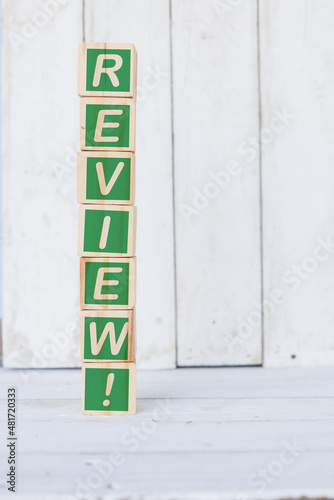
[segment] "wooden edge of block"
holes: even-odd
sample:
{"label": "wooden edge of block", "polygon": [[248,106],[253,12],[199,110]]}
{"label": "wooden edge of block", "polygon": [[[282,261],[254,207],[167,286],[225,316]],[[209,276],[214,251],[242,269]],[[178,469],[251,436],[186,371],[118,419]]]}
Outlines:
{"label": "wooden edge of block", "polygon": [[[126,98],[119,98],[91,97],[82,97],[80,101],[80,149],[83,151],[122,151],[135,152],[136,136],[135,132],[136,130],[136,104],[134,99]],[[103,104],[110,105],[126,105],[130,106],[130,116],[129,139],[129,146],[125,147],[103,146],[85,146],[86,124],[86,106],[90,104],[103,105]]]}
{"label": "wooden edge of block", "polygon": [[[83,257],[80,258],[80,310],[117,310],[132,309],[135,307],[136,297],[136,257],[118,258],[105,258]],[[85,304],[85,266],[86,262],[120,263],[125,262],[129,262],[129,289],[128,304],[124,305],[114,304]]]}
{"label": "wooden edge of block", "polygon": [[[98,205],[98,204],[105,205],[117,205],[132,206],[135,202],[135,154],[132,152],[109,152],[103,151],[99,152],[89,151],[81,151],[77,153],[77,200],[79,204]],[[130,159],[130,200],[125,200],[91,199],[87,199],[86,186],[87,188],[87,158],[113,158],[117,159],[128,158]]]}
{"label": "wooden edge of block", "polygon": [[87,48],[96,48],[101,49],[105,48],[109,50],[116,49],[130,49],[136,51],[135,45],[132,43],[122,43],[102,42],[82,42],[78,44],[80,45],[79,46],[83,51]]}
{"label": "wooden edge of block", "polygon": [[[88,43],[84,42],[79,44],[78,69],[78,95],[81,97],[95,97],[93,96],[116,98],[124,97],[136,100],[137,96],[137,67],[138,55],[134,44],[128,43],[110,43],[96,42]],[[115,90],[109,91],[87,91],[86,88],[87,62],[87,49],[92,49],[121,50],[131,50],[130,84],[130,91],[119,91]]]}
{"label": "wooden edge of block", "polygon": [[[111,310],[81,311],[80,314],[80,353],[81,361],[89,363],[96,362],[111,362],[115,363],[128,362],[136,362],[136,338],[135,309],[129,309],[127,310]],[[128,328],[128,359],[124,360],[110,359],[100,359],[96,360],[92,359],[85,359],[84,352],[84,343],[85,321],[87,317],[96,318],[128,318],[129,327]]]}
{"label": "wooden edge of block", "polygon": [[[82,408],[83,414],[88,415],[101,415],[105,416],[120,415],[134,415],[136,412],[136,362],[128,363],[115,363],[111,362],[101,363],[94,363],[83,363],[82,368]],[[128,411],[112,411],[90,410],[85,410],[85,372],[86,368],[94,368],[121,369],[129,369],[129,388]]]}
{"label": "wooden edge of block", "polygon": [[[136,243],[136,233],[137,211],[135,206],[117,205],[79,205],[79,212],[78,221],[79,225],[78,230],[78,255],[88,257],[97,257],[101,256],[106,257],[132,257],[135,255]],[[113,253],[101,251],[97,252],[90,252],[84,251],[85,221],[85,212],[91,210],[110,212],[114,211],[127,212],[129,213],[129,220],[127,240],[127,247],[128,251],[125,253]]]}
{"label": "wooden edge of block", "polygon": [[135,361],[136,361],[137,353],[137,329],[136,312],[136,308],[134,308],[132,309],[133,313],[133,333],[134,331],[133,340],[133,346],[132,344],[133,352],[133,356]]}

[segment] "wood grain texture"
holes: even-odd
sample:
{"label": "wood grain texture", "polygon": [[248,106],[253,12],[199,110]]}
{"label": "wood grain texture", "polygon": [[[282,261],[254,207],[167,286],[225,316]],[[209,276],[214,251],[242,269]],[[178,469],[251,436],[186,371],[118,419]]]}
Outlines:
{"label": "wood grain texture", "polygon": [[[79,111],[79,100],[76,95],[77,77],[77,48],[82,39],[82,1],[58,2],[58,7],[51,6],[48,15],[38,1],[11,0],[2,2],[3,31],[2,76],[3,125],[2,130],[2,226],[3,259],[3,363],[9,367],[55,367],[79,365],[79,289],[77,251],[77,209],[75,187],[75,153],[79,137],[78,115]],[[66,37],[65,33],[71,33],[71,44]]]}
{"label": "wood grain texture", "polygon": [[138,54],[138,86],[136,112],[136,203],[138,207],[137,244],[138,268],[138,300],[137,307],[138,347],[137,356],[138,366],[149,368],[170,368],[175,366],[175,321],[174,288],[173,215],[171,123],[169,0],[139,0],[135,2],[128,0],[85,0],[85,42],[95,42],[101,40],[116,43],[134,43]]}
{"label": "wood grain texture", "polygon": [[[263,170],[263,201],[264,299],[267,306],[264,322],[264,362],[267,367],[312,365],[334,365],[333,325],[334,321],[334,271],[333,248],[334,234],[333,227],[334,200],[333,196],[334,174],[334,145],[333,141],[334,119],[332,110],[334,103],[334,55],[331,49],[334,42],[334,4],[327,0],[304,2],[300,0],[293,2],[286,1],[270,2],[260,0],[261,93],[263,126],[268,127],[274,116],[280,116],[280,128],[274,135],[271,142],[265,145],[262,155]],[[275,307],[268,306],[273,289],[281,290],[282,302]]]}
{"label": "wood grain texture", "polygon": [[223,20],[217,11],[217,2],[208,3],[203,0],[172,0],[173,76],[174,112],[176,233],[178,337],[178,365],[248,365],[261,363],[261,315],[256,308],[259,320],[250,333],[243,336],[242,325],[261,301],[260,256],[260,220],[259,161],[257,155],[250,157],[246,145],[250,136],[258,146],[258,102],[256,0],[241,3]]}

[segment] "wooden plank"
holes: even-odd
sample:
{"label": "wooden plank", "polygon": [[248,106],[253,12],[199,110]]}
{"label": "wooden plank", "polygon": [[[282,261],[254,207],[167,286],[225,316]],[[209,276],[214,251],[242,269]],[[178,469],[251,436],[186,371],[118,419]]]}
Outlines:
{"label": "wooden plank", "polygon": [[60,451],[55,454],[20,454],[20,490],[22,496],[16,495],[19,499],[39,499],[38,495],[43,495],[50,499],[63,499],[68,495],[69,500],[88,494],[106,500],[123,500],[124,498],[150,500],[230,500],[234,498],[247,498],[254,500],[259,499],[259,487],[264,485],[265,498],[269,500],[278,500],[282,498],[332,498],[334,494],[332,472],[329,465],[333,462],[334,454],[325,452],[317,453],[303,452],[290,464],[284,467],[282,473],[275,477],[270,473],[268,482],[260,481],[259,470],[267,470],[273,462],[277,463],[279,457],[277,453],[242,454],[238,453],[172,453],[153,453],[146,455],[139,453],[118,454],[116,450],[107,450],[96,454],[87,453],[81,454],[73,453],[70,457]]}
{"label": "wooden plank", "polygon": [[[153,453],[179,453],[220,452],[243,453],[280,452],[283,442],[296,443],[304,450],[316,452],[334,452],[334,442],[333,437],[334,425],[333,421],[311,421],[253,422],[243,421],[239,422],[205,421],[201,422],[193,418],[185,422],[169,421],[169,415],[177,411],[177,404],[166,406],[168,413],[159,401],[146,413],[142,414],[138,403],[138,415],[134,418],[132,413],[126,415],[122,412],[112,412],[100,410],[101,415],[96,410],[94,416],[90,418],[74,419],[70,416],[54,420],[51,416],[43,421],[38,419],[38,425],[31,419],[20,418],[20,453],[48,453],[54,450],[55,446],[64,453],[89,453],[96,454],[108,448],[123,453],[140,449],[140,454]],[[40,402],[37,410],[42,413],[46,403]],[[87,369],[98,370],[95,363],[90,363]],[[114,363],[114,370],[121,370],[120,363]],[[132,428],[141,430],[143,437],[138,433],[132,432]],[[102,415],[113,415],[113,418],[101,418]],[[79,428],[80,432],[73,432],[74,425]],[[81,411],[80,405],[76,405],[76,411]],[[131,404],[135,407],[135,401],[131,400]]]}
{"label": "wooden plank", "polygon": [[[230,398],[191,399],[179,398],[175,399],[171,398],[173,407],[177,409],[168,416],[168,422],[221,422],[251,422],[256,423],[269,421],[274,422],[284,422],[301,421],[306,422],[317,421],[319,426],[321,421],[333,420],[334,397],[324,397],[310,398],[306,397],[296,398],[291,397],[265,398],[234,398]],[[81,414],[81,402],[77,393],[71,400],[67,399],[19,399],[18,410],[24,421],[46,422],[59,421],[65,418],[80,422],[91,422],[91,418],[87,421]],[[152,414],[152,410],[157,407],[161,400],[153,398],[149,399],[138,398],[139,418],[141,419]],[[6,409],[7,400],[0,400],[0,406],[1,410],[0,421],[7,421]],[[155,420],[160,423],[164,419],[158,416]],[[93,421],[100,421],[98,418]]]}
{"label": "wooden plank", "polygon": [[[227,368],[223,369],[215,368],[201,370],[188,368],[169,371],[159,370],[152,373],[144,370],[138,371],[138,398],[153,399],[170,399],[182,398],[187,399],[256,398],[321,398],[334,398],[334,368],[293,369],[263,370],[259,368]],[[2,390],[0,394],[0,399],[5,399],[7,395],[6,387],[13,386],[17,387],[19,400],[50,399],[78,399],[81,394],[81,371],[75,370],[1,370]]]}
{"label": "wooden plank", "polygon": [[[261,314],[257,308],[254,319],[248,317],[256,307],[261,309],[260,248],[260,224],[259,161],[256,152],[258,137],[257,25],[256,0],[240,2],[226,20],[220,15],[219,2],[208,3],[204,0],[172,0],[173,76],[174,110],[175,164],[176,238],[178,324],[178,365],[249,365],[261,363]],[[248,144],[249,138],[255,140],[255,147]]]}
{"label": "wooden plank", "polygon": [[[269,367],[333,365],[334,357],[333,331],[334,315],[333,303],[334,299],[334,262],[332,256],[334,202],[332,188],[334,180],[334,144],[332,139],[334,130],[334,120],[332,109],[334,102],[334,55],[331,49],[334,42],[333,20],[334,6],[330,1],[290,1],[270,2],[260,0],[261,93],[263,126],[268,129],[264,137],[270,139],[262,153],[263,196],[264,298],[267,309],[264,321],[265,365]],[[270,306],[270,296],[275,288],[283,298],[277,306]]]}
{"label": "wooden plank", "polygon": [[137,320],[139,336],[137,356],[138,366],[146,368],[170,368],[175,366],[175,325],[174,290],[173,214],[171,127],[170,65],[169,2],[165,0],[125,0],[121,2],[114,0],[85,0],[85,18],[86,24],[85,37],[87,42],[95,42],[101,40],[122,43],[134,43],[138,53],[137,133],[136,144],[136,199],[138,207],[137,252],[139,263],[137,280],[138,286]]}
{"label": "wooden plank", "polygon": [[[3,286],[6,291],[3,295],[3,362],[6,367],[37,367],[41,358],[45,367],[78,366],[80,362],[78,349],[79,333],[78,315],[79,311],[79,293],[76,233],[77,221],[75,155],[79,135],[78,122],[79,100],[76,94],[77,82],[77,47],[82,38],[82,0],[58,1],[46,6],[37,1],[6,0],[2,2],[3,22],[3,59],[2,86],[3,114],[2,167],[3,265]],[[71,44],[66,37],[65,33],[71,33]]]}

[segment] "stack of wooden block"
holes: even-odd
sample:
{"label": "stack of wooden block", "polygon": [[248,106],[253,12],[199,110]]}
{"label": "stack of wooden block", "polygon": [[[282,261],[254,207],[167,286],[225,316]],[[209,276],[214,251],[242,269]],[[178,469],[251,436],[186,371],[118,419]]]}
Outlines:
{"label": "stack of wooden block", "polygon": [[136,209],[134,205],[136,76],[137,58],[135,47],[131,44],[84,43],[79,46],[79,95],[81,99],[80,124],[80,152],[78,156],[78,172],[79,232],[80,277],[80,297],[81,317],[80,321],[81,353],[83,364],[83,413],[88,414],[134,414],[136,410],[135,318],[135,293],[136,265],[135,256]]}

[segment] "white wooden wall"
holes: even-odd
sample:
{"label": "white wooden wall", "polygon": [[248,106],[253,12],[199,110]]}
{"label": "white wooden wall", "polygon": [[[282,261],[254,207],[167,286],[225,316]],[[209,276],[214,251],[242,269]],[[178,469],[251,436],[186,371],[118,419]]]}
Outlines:
{"label": "white wooden wall", "polygon": [[[333,143],[334,63],[334,4],[329,0],[258,0],[55,0],[47,5],[37,0],[3,0],[3,69],[2,73],[3,113],[2,165],[3,181],[3,296],[4,364],[9,367],[79,366],[77,220],[75,152],[78,148],[79,122],[77,87],[77,53],[79,41],[135,42],[139,56],[137,121],[138,291],[137,315],[138,365],[143,368],[172,368],[176,366],[262,364],[267,366],[332,364],[334,360],[332,334],[334,326],[334,250],[323,242],[334,238]],[[264,302],[263,325],[260,311],[262,298]]]}
{"label": "white wooden wall", "polygon": [[279,122],[281,130],[275,133],[271,143],[263,149],[262,160],[263,200],[264,299],[269,301],[274,289],[281,291],[281,300],[264,319],[264,358],[266,366],[322,365],[334,363],[334,248],[325,246],[327,241],[334,243],[334,54],[334,2],[330,0],[284,0],[276,1],[260,0],[261,86],[261,97],[263,126],[268,127],[274,115],[284,113],[284,120]]}
{"label": "white wooden wall", "polygon": [[175,171],[176,242],[177,292],[178,316],[178,364],[183,365],[261,364],[261,315],[258,311],[258,321],[248,332],[243,324],[254,307],[253,302],[261,303],[260,244],[260,199],[259,158],[256,153],[251,159],[242,149],[243,142],[252,135],[257,143],[259,122],[258,104],[256,0],[249,0],[240,5],[238,13],[227,22],[218,13],[215,4],[202,0],[172,0],[172,7]]}
{"label": "white wooden wall", "polygon": [[[77,223],[75,153],[78,141],[79,121],[79,100],[75,95],[77,75],[76,61],[79,43],[82,38],[82,1],[70,0],[51,16],[44,14],[37,1],[3,0],[2,4],[3,14],[2,91],[3,101],[2,141],[3,271],[3,363],[9,367],[74,366],[79,364],[78,342],[79,290],[77,246]],[[57,163],[65,166],[59,169]]]}

